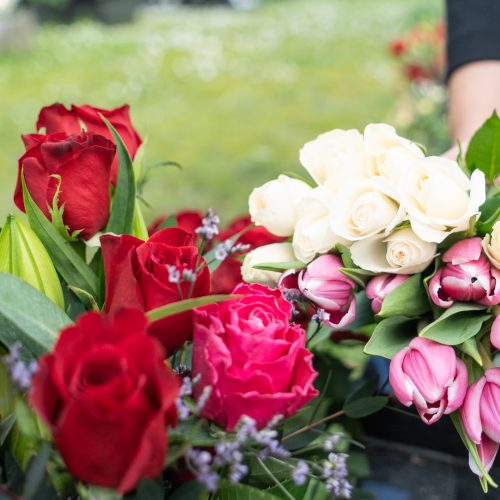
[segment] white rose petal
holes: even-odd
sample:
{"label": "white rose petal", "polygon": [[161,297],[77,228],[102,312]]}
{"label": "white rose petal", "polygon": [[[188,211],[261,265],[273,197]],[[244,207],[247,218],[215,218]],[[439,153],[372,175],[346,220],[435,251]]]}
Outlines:
{"label": "white rose petal", "polygon": [[478,213],[480,205],[485,201],[485,176],[479,169],[472,173],[471,180],[464,174],[457,163],[451,160],[439,157],[428,157],[413,166],[403,187],[402,203],[406,208],[412,228],[419,237],[425,241],[439,243],[452,233],[467,230],[471,218]]}
{"label": "white rose petal", "polygon": [[483,248],[490,261],[495,268],[500,269],[500,221],[493,226],[492,233],[485,236],[483,240]]}
{"label": "white rose petal", "polygon": [[356,242],[351,246],[351,253],[354,263],[363,269],[377,273],[408,274],[414,274],[423,271],[432,261],[436,254],[438,245],[421,240],[411,229],[407,228],[396,231],[388,236],[380,235]]}
{"label": "white rose petal", "polygon": [[241,271],[243,280],[248,283],[258,283],[269,286],[276,286],[282,273],[255,269],[254,266],[265,263],[277,263],[297,260],[290,243],[275,243],[256,248],[247,254],[243,262]]}
{"label": "white rose petal", "polygon": [[332,232],[349,241],[354,241],[367,238],[381,232],[389,233],[395,226],[404,220],[405,212],[400,206],[397,200],[398,195],[384,179],[377,177],[370,179],[353,179],[345,182],[341,191],[332,198],[331,223]]}
{"label": "white rose petal", "polygon": [[299,217],[298,211],[298,207],[300,199],[313,189],[304,182],[281,174],[276,180],[272,180],[253,190],[249,198],[249,212],[254,223],[263,226],[272,233],[278,236],[291,236],[294,231],[295,225]]}
{"label": "white rose petal", "polygon": [[336,129],[320,135],[314,140],[305,144],[300,152],[300,162],[318,184],[323,185],[332,190],[337,190],[346,179],[353,178],[358,178],[367,174],[366,157],[364,149],[363,137],[358,130],[344,130]]}

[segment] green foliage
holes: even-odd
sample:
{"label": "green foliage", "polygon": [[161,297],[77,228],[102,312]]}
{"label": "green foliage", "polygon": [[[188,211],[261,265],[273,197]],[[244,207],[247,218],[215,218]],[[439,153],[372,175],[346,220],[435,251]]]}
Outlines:
{"label": "green foliage", "polygon": [[420,316],[430,310],[430,306],[426,291],[422,284],[422,278],[421,274],[416,274],[399,285],[386,296],[383,302],[379,317],[386,318],[396,316],[405,316],[411,318]]}
{"label": "green foliage", "polygon": [[473,136],[470,142],[465,156],[467,168],[471,172],[477,168],[484,172],[487,180],[492,181],[500,174],[500,120],[495,110],[491,116],[486,121]]}
{"label": "green foliage", "polygon": [[486,200],[486,201],[480,208],[481,213],[478,221],[476,222],[475,227],[476,232],[480,235],[483,236],[491,232],[494,225],[500,218],[500,195],[496,195]]}
{"label": "green foliage", "polygon": [[256,269],[267,271],[282,272],[293,269],[296,270],[302,269],[306,267],[306,265],[304,262],[297,260],[293,261],[282,262],[268,263],[263,263],[253,266]]}

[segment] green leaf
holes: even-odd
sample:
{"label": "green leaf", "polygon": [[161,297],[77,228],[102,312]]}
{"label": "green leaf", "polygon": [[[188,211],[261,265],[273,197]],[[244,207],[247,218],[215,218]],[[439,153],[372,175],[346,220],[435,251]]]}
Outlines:
{"label": "green leaf", "polygon": [[365,282],[369,280],[372,277],[376,275],[376,273],[364,270],[360,268],[340,268],[339,270],[345,275],[350,278],[363,288],[365,287]]}
{"label": "green leaf", "polygon": [[[46,489],[47,474],[46,469],[47,463],[51,453],[51,449],[47,443],[30,463],[26,476],[26,480],[22,497],[26,500],[29,500],[37,498],[49,498],[45,495],[41,496],[41,491]],[[55,492],[52,498],[56,498]]]}
{"label": "green leaf", "polygon": [[301,269],[306,267],[306,264],[300,261],[296,260],[295,261],[268,263],[261,263],[252,267],[256,268],[255,269],[278,272],[283,272],[292,269]]}
{"label": "green leaf", "polygon": [[422,278],[421,274],[416,274],[399,285],[386,296],[383,302],[379,317],[386,318],[394,316],[417,317],[431,310],[426,291],[422,283]]}
{"label": "green leaf", "polygon": [[377,412],[386,406],[388,402],[388,398],[384,396],[373,396],[371,397],[366,397],[354,400],[355,401],[349,401],[345,403],[343,409],[347,416],[354,418],[362,418]]}
{"label": "green leaf", "polygon": [[166,317],[191,310],[196,308],[229,300],[237,299],[243,297],[240,295],[210,295],[201,297],[183,300],[162,306],[156,309],[154,309],[146,313],[150,321],[157,321]]}
{"label": "green leaf", "polygon": [[350,393],[346,399],[346,404],[354,401],[372,396],[375,392],[377,388],[378,384],[378,377],[376,376],[361,381],[361,383]]}
{"label": "green leaf", "polygon": [[274,500],[278,497],[266,491],[255,488],[245,484],[232,484],[226,481],[225,480],[215,494],[211,495],[213,500]]}
{"label": "green leaf", "polygon": [[169,228],[175,228],[177,225],[177,219],[175,214],[173,214],[169,216],[159,225],[158,230]]}
{"label": "green leaf", "polygon": [[419,334],[421,337],[426,338],[448,345],[456,345],[461,344],[478,334],[484,322],[491,319],[491,315],[482,313],[487,307],[476,304],[462,303],[457,303],[448,309],[436,320],[432,323],[426,326]]}
{"label": "green leaf", "polygon": [[164,500],[164,491],[162,486],[157,482],[150,479],[142,479],[138,486],[137,491],[135,496],[135,500]]}
{"label": "green leaf", "polygon": [[317,187],[317,185],[315,181],[310,177],[304,177],[303,175],[293,172],[288,171],[284,172],[284,175],[301,181],[313,188]]}
{"label": "green leaf", "polygon": [[337,243],[335,247],[337,251],[338,251],[340,255],[345,268],[350,268],[348,269],[356,268],[356,267],[352,259],[351,254],[350,248],[340,243]]}
{"label": "green leaf", "polygon": [[0,424],[0,446],[3,446],[14,425],[16,421],[16,414],[12,413],[1,421]]}
{"label": "green leaf", "polygon": [[149,238],[149,234],[138,200],[136,200],[135,204],[133,224],[132,231],[132,235],[136,237],[145,241]]}
{"label": "green leaf", "polygon": [[369,355],[381,356],[390,359],[402,349],[406,347],[409,343],[417,334],[416,327],[417,322],[409,318],[401,316],[395,316],[390,318],[385,319],[378,324],[369,340],[364,348],[364,352]]}
{"label": "green leaf", "polygon": [[475,338],[470,338],[458,346],[460,350],[472,358],[479,366],[483,367],[483,362],[480,354],[478,348],[477,343]]}
{"label": "green leaf", "polygon": [[198,500],[201,498],[204,491],[204,487],[197,480],[193,480],[183,484],[178,488],[168,495],[168,500]]}
{"label": "green leaf", "polygon": [[49,299],[28,284],[16,277],[5,273],[0,273],[0,341],[9,347],[18,341],[22,344],[22,352],[25,358],[37,358],[46,352],[51,350],[61,328],[71,324],[71,319]]}
{"label": "green leaf", "polygon": [[82,289],[95,296],[97,288],[97,280],[96,276],[85,262],[72,247],[70,243],[64,239],[46,218],[34,201],[28,191],[26,185],[23,174],[22,179],[22,184],[24,203],[26,212],[30,226],[42,243],[49,254],[54,265],[61,276],[68,284]]}
{"label": "green leaf", "polygon": [[132,234],[136,201],[136,187],[133,163],[128,151],[122,139],[115,129],[111,124],[104,116],[100,115],[113,137],[117,148],[117,154],[119,166],[116,187],[113,198],[110,214],[106,228],[106,232],[110,232],[116,234]]}
{"label": "green leaf", "polygon": [[469,144],[466,155],[466,163],[470,173],[475,169],[479,169],[485,173],[487,180],[492,181],[500,174],[500,120],[495,110],[491,116],[486,121],[473,136]]}
{"label": "green leaf", "polygon": [[500,209],[500,194],[491,197],[487,199],[479,209],[480,213],[479,221],[484,223],[493,217]]}

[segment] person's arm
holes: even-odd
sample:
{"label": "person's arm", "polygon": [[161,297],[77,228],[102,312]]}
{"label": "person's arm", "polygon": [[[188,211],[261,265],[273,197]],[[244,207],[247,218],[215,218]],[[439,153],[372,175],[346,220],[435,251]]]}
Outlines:
{"label": "person's arm", "polygon": [[458,151],[456,144],[458,140],[465,150],[473,134],[496,108],[500,113],[500,0],[447,0],[447,14],[448,36],[447,42],[449,103],[448,117],[451,140],[454,146],[446,155],[455,159]]}

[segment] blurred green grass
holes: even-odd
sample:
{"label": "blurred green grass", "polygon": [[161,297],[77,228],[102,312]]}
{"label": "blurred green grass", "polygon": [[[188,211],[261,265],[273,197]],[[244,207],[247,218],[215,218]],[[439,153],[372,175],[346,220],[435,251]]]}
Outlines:
{"label": "blurred green grass", "polygon": [[299,170],[298,152],[302,144],[319,133],[334,128],[363,127],[367,122],[390,121],[405,86],[387,52],[387,41],[422,18],[439,16],[441,5],[433,0],[282,0],[265,2],[258,10],[243,13],[221,8],[192,8],[142,14],[132,25],[107,27],[87,21],[68,26],[44,26],[38,31],[31,49],[27,53],[0,54],[0,195],[0,216],[4,216],[13,209],[12,197],[18,159],[23,150],[19,135],[33,131],[39,109],[52,102],[87,103],[102,107],[113,107],[127,102],[131,105],[133,121],[143,136],[148,138],[147,162],[152,164],[162,160],[173,160],[183,165],[183,170],[155,170],[145,195],[153,208],[145,211],[148,219],[159,213],[190,207],[205,209],[212,205],[225,219],[246,211],[247,197],[252,188],[286,170]]}

